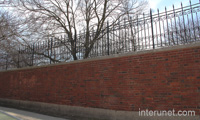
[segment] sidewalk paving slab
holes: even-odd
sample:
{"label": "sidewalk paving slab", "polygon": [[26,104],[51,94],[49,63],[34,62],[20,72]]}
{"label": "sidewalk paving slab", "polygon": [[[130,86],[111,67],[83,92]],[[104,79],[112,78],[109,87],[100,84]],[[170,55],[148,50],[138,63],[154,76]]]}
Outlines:
{"label": "sidewalk paving slab", "polygon": [[0,105],[0,120],[70,120],[68,119],[67,119],[55,117],[50,116],[36,113],[22,110],[14,109],[15,108],[11,108],[1,107]]}

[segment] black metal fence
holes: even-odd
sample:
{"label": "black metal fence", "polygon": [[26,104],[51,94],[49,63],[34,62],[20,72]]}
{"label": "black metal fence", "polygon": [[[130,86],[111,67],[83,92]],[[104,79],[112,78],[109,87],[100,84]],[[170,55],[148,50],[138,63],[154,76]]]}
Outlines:
{"label": "black metal fence", "polygon": [[[200,20],[199,22],[200,3],[193,4],[192,5],[190,1],[190,5],[186,6],[181,5],[181,7],[177,9],[173,8],[172,10],[167,10],[165,7],[165,11],[160,13],[159,10],[153,14],[151,9],[149,14],[138,15],[134,17],[121,20],[117,23],[108,24],[103,28],[105,28],[99,36],[98,40],[94,43],[91,49],[87,58],[110,55],[115,54],[119,54],[129,52],[135,52],[144,50],[157,49],[171,46],[187,44],[200,41]],[[13,68],[19,68],[29,66],[39,66],[48,64],[52,64],[60,62],[64,62],[73,61],[72,52],[72,44],[70,44],[70,41],[67,36],[63,36],[59,37],[52,37],[37,43],[30,45],[21,46],[17,52],[10,52],[6,54],[2,54],[0,58],[0,69],[5,70]],[[77,59],[85,59],[85,52],[87,51],[85,45],[85,32],[80,32],[77,37],[75,46],[76,52]],[[94,39],[94,30],[92,30],[90,34],[90,40]]]}

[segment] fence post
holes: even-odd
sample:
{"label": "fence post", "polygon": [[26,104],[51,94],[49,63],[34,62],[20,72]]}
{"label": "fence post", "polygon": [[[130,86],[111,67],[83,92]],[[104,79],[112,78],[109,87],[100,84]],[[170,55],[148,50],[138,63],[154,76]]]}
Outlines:
{"label": "fence post", "polygon": [[152,37],[153,47],[154,50],[155,48],[154,37],[153,24],[152,9],[150,9],[150,13],[151,23]]}
{"label": "fence post", "polygon": [[109,21],[107,21],[107,44],[108,50],[107,48],[107,53],[109,56],[109,48],[110,50],[109,45],[110,47],[109,42]]}

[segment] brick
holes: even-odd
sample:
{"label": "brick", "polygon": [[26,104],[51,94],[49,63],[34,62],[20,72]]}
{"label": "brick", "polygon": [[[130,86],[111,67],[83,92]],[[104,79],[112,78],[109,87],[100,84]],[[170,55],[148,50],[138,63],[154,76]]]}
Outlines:
{"label": "brick", "polygon": [[183,49],[161,52],[156,52],[123,57],[92,61],[61,65],[55,65],[55,66],[32,69],[0,72],[0,98],[16,99],[21,100],[27,100],[50,103],[67,105],[89,107],[101,108],[117,110],[136,111],[140,108],[145,109],[150,108],[153,110],[162,109],[166,110],[171,109],[191,109],[199,112],[199,106],[200,90],[199,74],[200,68],[199,62],[200,54],[199,56],[200,47]]}

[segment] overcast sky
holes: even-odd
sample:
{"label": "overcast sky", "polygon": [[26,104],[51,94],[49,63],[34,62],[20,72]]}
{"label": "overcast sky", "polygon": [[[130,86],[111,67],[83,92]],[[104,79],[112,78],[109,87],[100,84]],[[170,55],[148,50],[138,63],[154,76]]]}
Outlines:
{"label": "overcast sky", "polygon": [[[172,5],[174,4],[175,8],[180,8],[181,4],[182,1],[183,5],[184,6],[189,5],[189,0],[149,0],[150,7],[155,10],[157,10],[158,7],[160,10],[160,11],[164,11],[165,7],[166,6],[168,10],[172,9]],[[200,1],[198,0],[191,0],[192,4],[197,3]]]}

